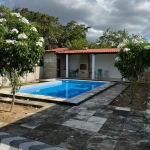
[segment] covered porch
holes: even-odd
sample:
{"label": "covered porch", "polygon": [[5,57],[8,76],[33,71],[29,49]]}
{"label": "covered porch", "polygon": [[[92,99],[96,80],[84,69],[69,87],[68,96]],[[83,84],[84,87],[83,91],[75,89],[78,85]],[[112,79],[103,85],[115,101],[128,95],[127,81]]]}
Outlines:
{"label": "covered porch", "polygon": [[[57,48],[59,49],[49,50],[45,52],[48,54],[53,53],[53,55],[56,54],[56,56],[55,60],[53,64],[56,65],[56,75],[51,76],[53,77],[47,77],[50,78],[63,78],[86,79],[95,80],[120,81],[122,77],[120,73],[114,65],[114,62],[118,52],[121,50],[117,48],[93,49],[75,50],[71,50],[64,48],[60,48],[62,49]],[[51,66],[52,64],[51,58],[50,57],[49,60]],[[48,63],[48,59],[47,57],[47,61]]]}

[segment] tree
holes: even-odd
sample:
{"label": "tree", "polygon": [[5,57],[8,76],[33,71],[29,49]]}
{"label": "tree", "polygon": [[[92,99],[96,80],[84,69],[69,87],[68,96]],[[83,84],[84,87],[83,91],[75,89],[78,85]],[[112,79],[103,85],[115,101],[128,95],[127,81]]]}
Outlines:
{"label": "tree", "polygon": [[20,9],[15,7],[13,11],[19,13],[23,16],[24,16],[29,20],[32,22],[39,32],[42,37],[44,37],[45,44],[45,48],[47,49],[51,49],[59,47],[67,47],[68,45],[68,43],[74,44],[74,46],[77,41],[80,43],[80,41],[84,39],[84,40],[88,41],[86,39],[86,33],[90,27],[91,26],[86,26],[83,24],[78,24],[74,21],[71,21],[69,22],[65,25],[61,25],[58,20],[58,18],[37,12],[29,11],[28,8],[24,8]]}
{"label": "tree", "polygon": [[82,38],[83,39],[73,40],[71,42],[69,41],[66,42],[66,47],[70,49],[83,49],[83,47],[87,47],[88,45],[88,44],[87,40]]}
{"label": "tree", "polygon": [[51,49],[59,46],[60,45],[59,42],[62,37],[63,30],[63,26],[58,22],[58,18],[52,16],[46,15],[48,14],[43,14],[39,12],[29,11],[28,8],[24,8],[20,9],[19,8],[17,9],[13,9],[13,11],[19,13],[33,23],[33,24],[37,29],[42,37],[44,37],[44,42],[46,50],[47,49]]}
{"label": "tree", "polygon": [[89,28],[92,28],[89,26],[86,27],[86,26],[82,24],[78,24],[74,21],[72,21],[68,23],[67,24],[64,28],[64,32],[65,34],[64,39],[63,43],[64,41],[64,46],[69,48],[72,49],[81,49],[86,46],[88,46],[88,42],[86,38],[86,32],[87,32]]}
{"label": "tree", "polygon": [[126,40],[130,39],[130,36],[129,36],[127,31],[125,29],[123,30],[114,31],[110,31],[110,28],[109,28],[107,29],[105,30],[107,31],[104,31],[102,36],[100,36],[96,43],[98,43],[98,46],[101,48],[117,48],[117,46],[121,43],[126,39],[128,39]]}
{"label": "tree", "polygon": [[0,72],[1,76],[6,76],[4,75],[8,72],[10,75],[12,90],[13,97],[12,99],[12,103],[10,111],[11,111],[14,104],[15,96],[15,94],[22,85],[20,78],[20,77],[24,76],[25,73],[30,72],[34,72],[34,67],[38,62],[43,55],[44,51],[44,47],[43,44],[44,40],[42,36],[41,38],[37,30],[26,18],[22,16],[18,13],[14,13],[7,10],[6,12],[1,15],[0,24],[0,61],[1,59],[0,68]]}
{"label": "tree", "polygon": [[118,52],[118,56],[115,60],[114,66],[118,68],[118,69],[122,75],[122,77],[128,79],[130,83],[131,99],[130,103],[131,105],[134,97],[134,92],[135,92],[138,85],[141,81],[142,76],[144,72],[150,65],[150,40],[146,42],[143,42],[143,39],[139,36],[135,36],[136,38],[129,41],[126,41],[126,43],[122,43],[122,47],[119,53]]}

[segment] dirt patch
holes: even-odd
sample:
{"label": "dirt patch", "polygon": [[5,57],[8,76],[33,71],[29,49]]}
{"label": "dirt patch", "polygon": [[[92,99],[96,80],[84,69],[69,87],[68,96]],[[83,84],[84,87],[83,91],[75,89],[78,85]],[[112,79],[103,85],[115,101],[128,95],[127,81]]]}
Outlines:
{"label": "dirt patch", "polygon": [[11,105],[8,103],[6,103],[0,102],[0,122],[4,122],[8,123],[13,122],[17,120],[21,120],[20,119],[25,117],[33,113],[37,113],[35,112],[39,111],[40,108],[39,108],[28,106],[14,105],[11,113],[10,111]]}
{"label": "dirt patch", "polygon": [[128,104],[130,103],[130,87],[129,87],[121,94],[113,101],[110,105],[122,107],[126,107],[131,108],[138,110],[146,110],[147,106],[146,102],[147,98],[148,86],[147,84],[142,84],[138,86],[136,91],[135,94],[133,101],[133,103],[132,104]]}

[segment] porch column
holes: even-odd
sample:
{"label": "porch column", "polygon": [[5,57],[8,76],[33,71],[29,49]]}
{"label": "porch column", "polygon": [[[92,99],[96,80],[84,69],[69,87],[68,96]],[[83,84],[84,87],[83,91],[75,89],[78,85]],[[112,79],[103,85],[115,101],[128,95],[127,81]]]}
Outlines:
{"label": "porch column", "polygon": [[68,61],[69,63],[68,58],[68,54],[66,54],[66,78],[68,78],[68,71],[69,69],[68,64],[69,64]]}
{"label": "porch column", "polygon": [[92,80],[96,79],[95,78],[95,54],[92,54]]}

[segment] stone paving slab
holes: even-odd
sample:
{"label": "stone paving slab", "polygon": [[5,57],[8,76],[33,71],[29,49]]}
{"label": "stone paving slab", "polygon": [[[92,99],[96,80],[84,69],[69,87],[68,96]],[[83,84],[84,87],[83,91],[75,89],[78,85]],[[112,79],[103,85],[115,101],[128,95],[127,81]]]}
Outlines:
{"label": "stone paving slab", "polygon": [[80,115],[76,115],[76,116],[72,118],[76,120],[87,121],[90,117],[91,116]]}
{"label": "stone paving slab", "polygon": [[93,116],[91,116],[87,121],[87,122],[91,122],[99,124],[103,124],[102,125],[106,122],[107,119]]}
{"label": "stone paving slab", "polygon": [[102,109],[98,109],[94,115],[93,116],[101,117],[103,118],[107,118],[114,112],[112,110]]}
{"label": "stone paving slab", "polygon": [[102,149],[103,150],[113,150],[115,147],[117,143],[117,140],[112,138],[112,137],[100,134],[96,135],[92,138],[92,141],[91,139],[89,145],[88,143],[88,148],[89,150],[93,148],[95,149],[96,148],[100,150]]}
{"label": "stone paving slab", "polygon": [[[60,126],[56,129],[52,131],[54,132],[46,132],[45,135],[38,139],[41,140],[39,141],[46,143],[50,145],[54,145],[59,147],[58,145],[62,142],[66,141],[71,135],[75,130],[75,129],[68,127],[64,126]],[[60,147],[62,147],[61,145]]]}
{"label": "stone paving slab", "polygon": [[128,117],[126,121],[126,123],[123,129],[124,132],[125,130],[131,132],[141,132],[139,133],[143,132],[144,134],[145,130],[145,127],[146,119],[141,117],[134,117],[130,116],[132,117]]}
{"label": "stone paving slab", "polygon": [[41,125],[41,122],[35,121],[32,121],[19,125],[26,128],[33,129]]}
{"label": "stone paving slab", "polygon": [[71,127],[75,128],[82,129],[95,132],[98,132],[102,126],[105,121],[105,119],[103,119],[96,117],[98,118],[96,123],[95,121],[94,123],[94,119],[97,119],[94,117],[93,116],[90,120],[84,121],[77,120],[71,119],[62,124],[62,125]]}
{"label": "stone paving slab", "polygon": [[95,132],[85,131],[87,130],[76,129],[75,131],[71,133],[69,137],[68,137],[66,141],[62,141],[59,145],[60,146],[68,149],[69,150],[86,150],[89,142],[95,134]]}

